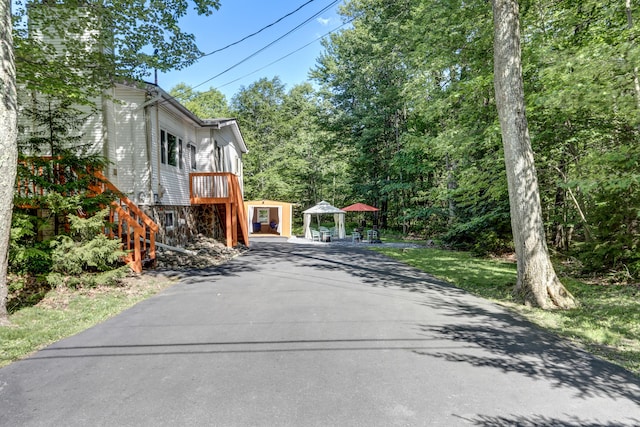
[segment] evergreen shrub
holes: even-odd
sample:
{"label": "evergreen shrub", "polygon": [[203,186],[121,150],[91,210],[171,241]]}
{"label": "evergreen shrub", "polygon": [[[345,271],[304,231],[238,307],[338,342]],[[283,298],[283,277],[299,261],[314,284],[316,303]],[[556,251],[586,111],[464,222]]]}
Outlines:
{"label": "evergreen shrub", "polygon": [[36,275],[43,274],[50,271],[52,263],[51,256],[51,252],[48,242],[36,242],[37,218],[23,213],[14,212],[12,218],[12,222],[8,260],[9,271],[18,274],[31,274]]}
{"label": "evergreen shrub", "polygon": [[128,266],[123,265],[122,259],[127,253],[120,249],[121,241],[110,239],[104,234],[104,230],[107,225],[105,218],[108,213],[108,208],[89,218],[83,218],[73,215],[68,216],[70,227],[70,235],[59,235],[51,242],[53,266],[51,272],[47,276],[47,281],[52,285],[65,284],[72,287],[85,286],[112,285],[127,274]]}

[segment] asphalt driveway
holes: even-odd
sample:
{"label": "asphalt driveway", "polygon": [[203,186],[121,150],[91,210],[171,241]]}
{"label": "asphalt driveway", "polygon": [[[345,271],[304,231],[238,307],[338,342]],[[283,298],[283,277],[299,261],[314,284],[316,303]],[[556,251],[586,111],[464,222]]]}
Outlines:
{"label": "asphalt driveway", "polygon": [[0,369],[0,426],[457,426],[613,426],[640,425],[640,381],[624,370],[586,354],[520,320],[499,307],[432,279],[427,275],[372,252],[349,247],[261,242],[252,244],[252,251],[221,267],[187,274],[178,285],[91,329],[53,345],[26,359]]}

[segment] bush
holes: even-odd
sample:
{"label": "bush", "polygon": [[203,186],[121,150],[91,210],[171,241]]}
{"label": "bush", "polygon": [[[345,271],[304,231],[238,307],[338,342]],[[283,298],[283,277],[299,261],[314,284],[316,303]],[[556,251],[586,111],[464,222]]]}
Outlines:
{"label": "bush", "polygon": [[511,231],[508,225],[508,217],[502,214],[492,214],[475,217],[465,222],[461,221],[453,225],[442,237],[443,242],[457,249],[462,250],[471,251],[478,255],[498,254],[514,251]]}
{"label": "bush", "polygon": [[117,283],[119,278],[125,277],[128,267],[121,262],[126,253],[120,249],[122,243],[117,240],[110,239],[101,232],[107,225],[104,219],[109,210],[105,210],[90,218],[82,218],[69,214],[69,220],[71,231],[71,236],[59,236],[51,242],[53,264],[51,273],[47,275],[47,281],[53,285],[65,284],[74,287],[83,285],[90,286],[113,284]]}
{"label": "bush", "polygon": [[32,274],[36,275],[46,273],[50,271],[52,263],[51,256],[51,251],[47,242],[35,242],[37,218],[23,213],[14,213],[12,220],[8,261],[9,271],[18,274]]}

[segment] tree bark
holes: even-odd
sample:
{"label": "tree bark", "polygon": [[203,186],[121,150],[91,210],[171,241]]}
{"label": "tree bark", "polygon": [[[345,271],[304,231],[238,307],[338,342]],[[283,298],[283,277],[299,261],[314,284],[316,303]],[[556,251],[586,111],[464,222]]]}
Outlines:
{"label": "tree bark", "polygon": [[537,178],[525,110],[521,57],[518,0],[493,0],[494,28],[494,78],[497,107],[501,128],[507,175],[512,229],[516,251],[518,276],[515,292],[525,303],[546,309],[561,308],[565,309],[575,307],[577,302],[559,281],[549,257],[545,236]]}
{"label": "tree bark", "polygon": [[[640,85],[639,70],[637,66],[633,66],[633,74],[634,86],[636,97],[636,101],[638,109],[640,110]],[[631,0],[625,0],[625,8],[627,19],[627,23],[628,23],[627,27],[629,30],[633,29],[634,24],[632,11],[631,6]],[[629,41],[633,45],[634,39],[630,37]]]}
{"label": "tree bark", "polygon": [[8,293],[7,279],[9,242],[13,204],[13,198],[17,161],[17,105],[15,63],[14,59],[12,35],[11,6],[11,0],[0,0],[0,94],[2,98],[0,102],[0,325],[8,325],[9,321],[6,305]]}

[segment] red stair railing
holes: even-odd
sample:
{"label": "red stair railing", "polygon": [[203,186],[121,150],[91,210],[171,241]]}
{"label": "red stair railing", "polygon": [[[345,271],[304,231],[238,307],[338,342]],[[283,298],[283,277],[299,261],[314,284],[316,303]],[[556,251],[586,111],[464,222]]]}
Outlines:
{"label": "red stair railing", "polygon": [[[110,207],[109,220],[115,227],[109,227],[105,232],[110,237],[122,240],[123,248],[129,254],[124,258],[134,272],[141,273],[144,262],[155,263],[156,257],[155,236],[159,229],[156,223],[142,211],[129,199],[120,192],[100,171],[87,171],[83,174],[91,174],[99,180],[89,188],[96,196],[108,190],[112,191],[118,198],[112,202]],[[16,181],[16,195],[22,199],[21,207],[31,208],[35,207],[28,202],[28,198],[46,195],[46,190],[34,179],[26,179],[18,177]],[[79,177],[78,171],[69,168],[65,169],[55,162],[52,166],[52,172],[58,182],[63,183],[67,176]],[[26,160],[21,161],[21,166],[29,168],[32,175],[37,177],[44,175],[44,168]],[[55,161],[54,157],[43,157],[39,159],[47,161]]]}

